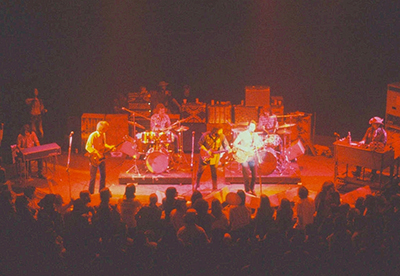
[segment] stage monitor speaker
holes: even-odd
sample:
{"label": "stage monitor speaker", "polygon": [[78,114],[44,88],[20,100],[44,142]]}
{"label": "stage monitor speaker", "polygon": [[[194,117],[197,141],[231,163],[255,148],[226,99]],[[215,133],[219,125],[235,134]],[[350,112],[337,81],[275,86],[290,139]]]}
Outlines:
{"label": "stage monitor speaker", "polygon": [[194,139],[194,152],[198,153],[199,149],[198,142],[202,134],[203,133],[207,131],[207,127],[205,123],[184,123],[182,124],[190,128],[187,131],[183,132],[183,151],[186,152],[191,152],[192,148],[192,134],[193,130],[195,132]]}
{"label": "stage monitor speaker", "polygon": [[248,106],[263,106],[265,105],[270,106],[270,87],[266,86],[246,86],[245,91],[245,105]]}
{"label": "stage monitor speaker", "polygon": [[286,149],[288,152],[288,158],[290,161],[293,160],[298,157],[304,154],[305,153],[305,149],[300,139],[298,141],[294,143],[287,149]]}

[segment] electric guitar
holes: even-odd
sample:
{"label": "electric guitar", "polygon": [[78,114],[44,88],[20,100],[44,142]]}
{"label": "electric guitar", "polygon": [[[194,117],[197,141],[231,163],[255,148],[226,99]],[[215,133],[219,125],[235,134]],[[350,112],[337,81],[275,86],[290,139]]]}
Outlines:
{"label": "electric guitar", "polygon": [[87,152],[85,154],[89,159],[90,164],[95,167],[97,167],[106,159],[105,154],[113,150],[123,143],[125,140],[126,142],[126,137],[124,137],[122,141],[118,144],[110,149],[104,150],[102,152],[98,152],[100,153],[100,157],[96,152],[91,153]]}
{"label": "electric guitar", "polygon": [[239,163],[243,163],[250,157],[254,156],[256,152],[259,149],[252,147],[250,147],[246,149],[244,148],[235,147],[233,150],[233,156],[236,162],[237,161]]}
{"label": "electric guitar", "polygon": [[219,154],[221,153],[228,152],[228,150],[211,150],[207,151],[202,148],[200,151],[200,155],[203,162],[207,162],[214,157],[215,154]]}

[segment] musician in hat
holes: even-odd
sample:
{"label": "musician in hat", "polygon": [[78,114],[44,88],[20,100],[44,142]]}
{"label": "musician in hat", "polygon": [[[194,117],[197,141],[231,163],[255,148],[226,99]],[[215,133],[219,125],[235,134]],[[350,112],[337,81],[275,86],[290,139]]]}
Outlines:
{"label": "musician in hat", "polygon": [[173,97],[171,91],[167,89],[168,83],[162,80],[159,84],[158,99],[158,103],[162,103],[165,106],[167,113],[175,114],[179,114],[180,112],[181,107],[177,100]]}
{"label": "musician in hat", "polygon": [[[374,150],[383,150],[387,142],[387,134],[384,128],[383,123],[383,119],[379,117],[372,117],[369,121],[370,126],[367,130],[362,140],[357,144],[362,145],[366,145],[369,149]],[[356,171],[352,172],[355,177],[359,177],[361,174],[361,167],[357,165]],[[372,181],[376,176],[376,170],[372,170],[371,179]]]}

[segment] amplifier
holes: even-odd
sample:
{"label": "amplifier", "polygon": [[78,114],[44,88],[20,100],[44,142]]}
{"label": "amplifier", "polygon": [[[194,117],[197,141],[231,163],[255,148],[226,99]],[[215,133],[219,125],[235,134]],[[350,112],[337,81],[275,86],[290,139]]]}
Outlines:
{"label": "amplifier", "polygon": [[234,106],[234,120],[236,124],[239,123],[246,123],[252,120],[256,121],[257,124],[258,120],[258,108],[254,106],[251,107],[247,106],[238,105]]}
{"label": "amplifier", "polygon": [[387,129],[387,144],[391,146],[394,150],[395,155],[394,158],[397,159],[400,155],[400,130],[392,129]]}
{"label": "amplifier", "polygon": [[98,114],[84,113],[81,118],[81,149],[84,150],[85,148],[86,142],[89,136],[92,132],[96,130],[97,124],[98,122],[104,120],[106,121],[111,125],[107,133],[107,144],[118,144],[124,136],[128,134],[128,114]]}
{"label": "amplifier", "polygon": [[183,132],[182,139],[183,137],[183,151],[186,152],[191,152],[192,148],[192,133],[194,130],[194,152],[198,153],[199,151],[199,147],[198,142],[202,134],[207,131],[207,125],[204,123],[183,123],[181,124],[190,128],[187,131]]}
{"label": "amplifier", "polygon": [[245,105],[248,106],[259,106],[270,105],[270,87],[266,86],[246,86],[245,89]]}
{"label": "amplifier", "polygon": [[386,118],[385,123],[386,127],[388,127],[400,130],[400,83],[393,83],[388,85],[387,91],[386,112]]}
{"label": "amplifier", "polygon": [[232,105],[209,105],[207,106],[208,116],[208,120],[207,122],[212,124],[223,123],[230,123],[232,118]]}
{"label": "amplifier", "polygon": [[206,104],[204,103],[185,103],[187,104],[182,104],[182,110],[181,117],[182,119],[189,118],[186,122],[189,123],[205,123],[206,121]]}

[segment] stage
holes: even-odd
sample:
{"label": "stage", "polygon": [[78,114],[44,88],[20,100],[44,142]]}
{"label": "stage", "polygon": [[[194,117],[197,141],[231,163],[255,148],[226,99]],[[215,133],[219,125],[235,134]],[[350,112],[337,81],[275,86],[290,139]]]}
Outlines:
{"label": "stage", "polygon": [[[179,194],[189,200],[193,191],[192,180],[197,168],[198,154],[193,155],[193,170],[191,164],[191,154],[185,153],[185,160],[175,160],[168,164],[168,168],[161,173],[151,173],[145,160],[141,159],[136,162],[140,175],[133,170],[134,160],[124,155],[117,157],[107,157],[106,162],[106,187],[109,187],[113,195],[112,201],[116,202],[125,192],[126,183],[137,183],[136,197],[144,204],[148,204],[149,195],[153,193],[159,194],[159,201],[167,188],[171,186],[175,186]],[[334,179],[334,158],[321,155],[314,156],[309,154],[305,154],[291,162],[287,170],[280,172],[276,170],[270,174],[257,177],[255,189],[256,197],[264,194],[277,200],[283,196],[293,198],[299,185],[303,185],[309,189],[311,197],[321,189],[322,184],[326,181]],[[88,189],[89,175],[89,160],[81,153],[72,153],[69,169],[67,166],[67,152],[63,150],[61,155],[57,156],[56,172],[49,169],[44,171],[45,179],[36,178],[34,173],[28,180],[17,175],[15,165],[11,164],[6,165],[7,183],[15,193],[21,193],[24,187],[31,185],[37,188],[38,198],[50,193],[59,193],[67,203],[70,198],[77,198],[80,191]],[[216,193],[223,194],[230,191],[235,192],[240,189],[244,189],[242,174],[240,165],[234,161],[224,166],[220,166],[217,172],[218,176],[218,191],[212,191],[211,177],[209,168],[206,169],[201,180],[200,191],[206,197],[212,197]],[[345,194],[367,186],[373,191],[377,191],[379,187],[378,183],[372,183],[368,181],[364,181],[353,184],[348,180],[345,184],[337,185],[339,192]],[[96,181],[95,193],[92,197],[92,205],[99,204],[98,184],[99,174]],[[32,162],[35,171],[36,162]]]}

